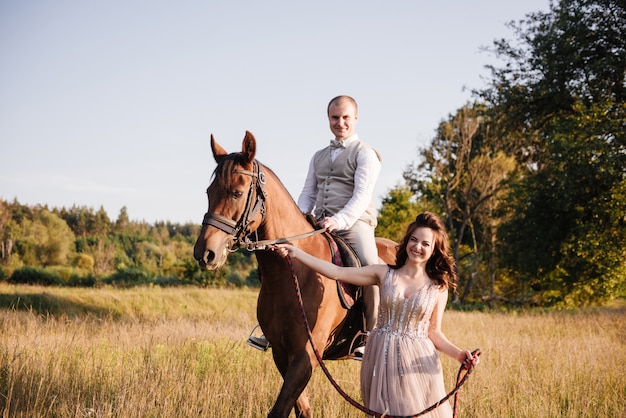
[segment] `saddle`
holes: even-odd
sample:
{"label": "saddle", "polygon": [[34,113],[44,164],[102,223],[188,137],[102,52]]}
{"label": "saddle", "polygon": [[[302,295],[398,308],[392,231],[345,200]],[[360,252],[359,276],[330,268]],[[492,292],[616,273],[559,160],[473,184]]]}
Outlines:
{"label": "saddle", "polygon": [[[349,311],[342,323],[330,334],[330,343],[326,348],[322,356],[324,360],[334,360],[346,358],[351,356],[353,348],[363,345],[365,341],[365,321],[362,288],[345,282],[337,281],[337,290],[342,306]],[[340,236],[331,232],[325,232],[324,235],[329,244],[334,264],[347,267],[361,267],[360,260],[352,247]],[[317,223],[314,217],[308,216],[309,222],[316,227]]]}

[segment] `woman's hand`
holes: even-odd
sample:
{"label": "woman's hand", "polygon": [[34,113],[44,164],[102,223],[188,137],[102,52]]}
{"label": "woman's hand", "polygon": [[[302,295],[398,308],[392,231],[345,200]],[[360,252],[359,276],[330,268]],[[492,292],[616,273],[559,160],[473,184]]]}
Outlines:
{"label": "woman's hand", "polygon": [[285,258],[285,257],[289,256],[291,258],[296,258],[296,249],[293,245],[289,244],[278,244],[270,246],[270,249]]}
{"label": "woman's hand", "polygon": [[472,355],[472,353],[468,350],[462,350],[460,354],[457,359],[462,365],[464,369],[469,369],[474,366],[478,364],[479,364],[479,359],[478,355]]}

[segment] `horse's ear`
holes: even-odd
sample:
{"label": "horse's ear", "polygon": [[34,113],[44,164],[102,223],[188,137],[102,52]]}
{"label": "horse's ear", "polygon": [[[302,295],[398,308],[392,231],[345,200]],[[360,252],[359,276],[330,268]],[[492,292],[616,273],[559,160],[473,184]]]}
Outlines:
{"label": "horse's ear", "polygon": [[214,158],[218,164],[219,163],[220,163],[223,158],[228,154],[226,150],[217,143],[214,138],[213,134],[211,134],[211,147],[213,154]]}
{"label": "horse's ear", "polygon": [[256,141],[254,136],[247,130],[242,144],[242,153],[247,163],[251,163],[254,161],[256,153]]}

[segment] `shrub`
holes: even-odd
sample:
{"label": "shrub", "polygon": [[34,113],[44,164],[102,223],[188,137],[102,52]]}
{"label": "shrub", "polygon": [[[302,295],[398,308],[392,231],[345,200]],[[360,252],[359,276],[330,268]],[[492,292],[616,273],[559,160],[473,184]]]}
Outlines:
{"label": "shrub", "polygon": [[131,287],[139,285],[145,285],[150,283],[155,279],[150,273],[145,270],[137,268],[124,268],[117,271],[110,276],[104,279],[103,283],[119,287]]}
{"label": "shrub", "polygon": [[74,265],[79,268],[88,271],[93,271],[95,263],[94,258],[90,255],[82,253],[78,253],[80,254],[77,254],[74,260]]}
{"label": "shrub", "polygon": [[13,284],[34,284],[46,286],[59,285],[64,281],[58,271],[44,268],[26,266],[15,270],[7,281]]}
{"label": "shrub", "polygon": [[67,282],[67,286],[74,287],[95,287],[98,281],[97,278],[90,274],[85,276],[81,275],[75,275],[77,274],[71,276]]}

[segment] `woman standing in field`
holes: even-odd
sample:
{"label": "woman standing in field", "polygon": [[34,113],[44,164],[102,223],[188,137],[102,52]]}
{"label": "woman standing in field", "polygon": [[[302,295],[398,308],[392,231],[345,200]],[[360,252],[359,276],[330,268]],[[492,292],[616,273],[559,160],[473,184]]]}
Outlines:
{"label": "woman standing in field", "polygon": [[[362,267],[341,267],[314,257],[291,245],[278,245],[274,249],[284,256],[288,255],[329,278],[361,286],[376,285],[380,286],[380,302],[377,326],[370,332],[361,369],[361,391],[364,404],[368,409],[390,415],[414,415],[440,400],[446,395],[441,364],[437,349],[467,366],[478,363],[478,358],[450,342],[441,330],[442,319],[447,302],[449,289],[455,290],[455,265],[449,249],[448,239],[442,221],[433,213],[425,212],[417,216],[414,222],[410,224],[396,254],[396,266],[370,265]],[[452,410],[446,401],[426,417],[452,417]]]}

